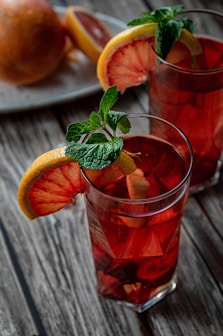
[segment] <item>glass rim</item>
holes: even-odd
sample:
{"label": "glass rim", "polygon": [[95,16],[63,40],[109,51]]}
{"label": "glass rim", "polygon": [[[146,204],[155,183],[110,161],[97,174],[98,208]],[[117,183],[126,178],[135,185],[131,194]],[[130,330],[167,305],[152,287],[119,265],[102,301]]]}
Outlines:
{"label": "glass rim", "polygon": [[[180,71],[184,73],[195,74],[195,75],[199,74],[201,75],[217,73],[223,71],[223,65],[219,67],[216,67],[212,69],[189,69],[182,67],[176,65],[165,60],[161,57],[155,52],[154,48],[152,48],[156,55],[156,56],[160,62],[176,70]],[[188,9],[184,9],[177,15],[183,15],[189,13],[199,13],[206,14],[215,15],[223,19],[223,13],[217,11],[212,9],[198,8],[190,8]]]}
{"label": "glass rim", "polygon": [[178,15],[184,14],[187,13],[197,12],[207,14],[211,14],[216,15],[223,18],[223,13],[219,12],[218,11],[213,9],[201,8],[196,7],[194,8],[184,8]]}
{"label": "glass rim", "polygon": [[213,9],[203,8],[196,7],[194,8],[185,8],[177,15],[185,14],[183,13],[190,12],[200,12],[208,14],[213,14],[217,15],[221,17],[223,17],[223,13],[219,12],[218,11]]}
{"label": "glass rim", "polygon": [[188,148],[188,151],[190,156],[190,160],[188,168],[182,180],[172,189],[160,195],[147,198],[136,199],[122,198],[107,194],[100,190],[87,176],[84,171],[82,167],[80,167],[83,176],[90,186],[94,189],[100,194],[107,198],[111,199],[114,201],[123,202],[129,204],[144,204],[149,203],[151,204],[160,201],[169,197],[175,194],[183,185],[189,178],[192,171],[193,164],[194,160],[194,156],[192,146],[188,138],[183,131],[169,121],[159,117],[148,114],[138,114],[135,113],[131,114],[127,114],[126,116],[130,118],[136,118],[143,117],[141,118],[153,119],[161,122],[169,126],[174,129],[179,134],[186,144]]}

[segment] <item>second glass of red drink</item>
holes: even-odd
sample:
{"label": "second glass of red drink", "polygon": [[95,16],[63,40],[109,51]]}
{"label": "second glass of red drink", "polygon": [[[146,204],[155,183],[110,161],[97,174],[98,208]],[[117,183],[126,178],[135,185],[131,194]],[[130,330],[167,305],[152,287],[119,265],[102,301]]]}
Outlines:
{"label": "second glass of red drink", "polygon": [[[157,57],[157,67],[149,75],[149,96],[150,114],[162,117],[176,125],[185,133],[191,142],[194,153],[194,164],[191,181],[191,193],[196,192],[218,183],[222,159],[223,139],[223,41],[222,36],[223,18],[223,14],[210,10],[200,9],[184,10],[181,15],[179,15],[175,18],[189,17],[196,25],[196,29],[194,35],[200,43],[202,50],[201,54],[196,56],[192,57],[187,52],[187,56],[173,64]],[[183,52],[185,47],[181,44],[177,50]]]}

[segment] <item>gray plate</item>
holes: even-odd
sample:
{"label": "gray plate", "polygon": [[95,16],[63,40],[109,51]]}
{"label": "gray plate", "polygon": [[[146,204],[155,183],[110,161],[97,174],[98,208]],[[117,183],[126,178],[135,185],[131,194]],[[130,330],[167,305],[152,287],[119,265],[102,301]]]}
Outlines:
{"label": "gray plate", "polygon": [[[96,76],[96,67],[80,52],[78,52],[78,63],[70,62],[65,62],[53,75],[38,83],[28,86],[17,86],[5,83],[0,81],[0,114],[15,112],[21,112],[26,110],[38,108],[58,103],[66,102],[80,98],[94,93],[100,90],[101,87]],[[125,23],[108,15],[97,13],[97,15],[106,25],[113,35],[127,28]],[[64,15],[66,7],[54,6],[55,9],[59,15]]]}

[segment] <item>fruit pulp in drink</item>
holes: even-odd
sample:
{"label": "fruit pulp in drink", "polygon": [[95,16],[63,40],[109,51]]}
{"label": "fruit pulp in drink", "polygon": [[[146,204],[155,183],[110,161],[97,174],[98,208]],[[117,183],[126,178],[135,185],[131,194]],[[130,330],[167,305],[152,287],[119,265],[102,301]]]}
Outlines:
{"label": "fruit pulp in drink", "polygon": [[[140,202],[139,205],[126,201],[129,197],[126,181],[126,176],[106,185],[101,191],[120,201],[105,200],[99,194],[99,198],[86,196],[86,201],[91,240],[98,283],[98,291],[102,296],[119,301],[125,301],[134,304],[141,304],[146,302],[158,292],[164,284],[170,282],[174,274],[178,258],[180,223],[186,200],[187,193],[183,192],[169,205],[165,207],[165,197],[156,204],[156,209],[153,209],[153,203],[147,205]],[[164,194],[178,185],[185,175],[186,168],[183,158],[169,143],[159,140],[154,137],[130,136],[124,138],[124,149],[134,153],[141,153],[135,160],[137,167],[141,169],[149,183],[149,186],[146,197],[151,198]]]}
{"label": "fruit pulp in drink", "polygon": [[[156,70],[150,73],[149,82],[149,94],[150,114],[157,115],[171,122],[180,128],[187,136],[191,142],[194,153],[194,164],[191,181],[191,185],[198,185],[210,180],[214,175],[222,152],[223,144],[223,42],[216,40],[212,40],[205,37],[198,37],[204,52],[193,60],[191,57],[185,59],[176,65],[184,69],[184,71],[164,64],[158,66]],[[202,73],[196,73],[195,69],[200,70],[206,70]],[[211,68],[216,70],[209,71]],[[196,61],[196,69],[194,67]]]}

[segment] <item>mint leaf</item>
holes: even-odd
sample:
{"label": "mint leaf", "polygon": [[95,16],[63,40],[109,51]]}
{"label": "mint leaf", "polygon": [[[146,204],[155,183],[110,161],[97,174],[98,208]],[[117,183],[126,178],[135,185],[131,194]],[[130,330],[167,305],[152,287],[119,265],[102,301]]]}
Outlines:
{"label": "mint leaf", "polygon": [[116,137],[109,141],[101,143],[88,143],[78,144],[73,142],[69,144],[65,151],[66,155],[73,158],[79,162],[81,166],[85,168],[96,169],[101,169],[111,164],[120,154],[123,146],[123,142],[121,138]]}
{"label": "mint leaf", "polygon": [[152,13],[148,12],[144,12],[146,13],[143,13],[141,17],[135,19],[127,23],[127,26],[135,26],[144,24],[149,23],[157,22],[153,15],[149,15]]}
{"label": "mint leaf", "polygon": [[75,123],[68,126],[66,137],[68,145],[65,151],[65,155],[74,159],[79,162],[82,167],[93,169],[102,169],[110,164],[120,155],[123,145],[122,139],[116,136],[116,130],[118,129],[123,133],[127,133],[130,128],[130,124],[125,112],[118,112],[111,110],[112,106],[118,100],[118,95],[117,86],[112,86],[104,94],[100,102],[98,112],[92,112],[87,120],[80,123]]}
{"label": "mint leaf", "polygon": [[106,117],[108,112],[113,106],[117,100],[118,98],[118,94],[116,85],[111,87],[110,86],[104,94],[100,102],[99,107],[99,113],[101,117],[104,122],[106,121]]}
{"label": "mint leaf", "polygon": [[135,19],[129,22],[127,26],[134,26],[154,22],[158,23],[156,28],[155,37],[155,51],[161,58],[165,59],[172,48],[180,36],[183,28],[188,29],[192,34],[195,30],[196,26],[193,21],[185,17],[179,20],[175,19],[178,14],[183,10],[184,6],[182,5],[176,5],[178,6],[167,7],[169,6],[162,7],[149,12],[142,13],[141,17]]}
{"label": "mint leaf", "polygon": [[92,131],[97,130],[100,126],[100,120],[99,116],[96,112],[92,112],[90,115],[89,119],[79,123],[74,124],[70,124],[68,127],[66,135],[66,140],[70,142],[72,141],[77,142],[79,141],[82,135],[87,134]]}
{"label": "mint leaf", "polygon": [[96,112],[92,112],[89,117],[89,121],[90,119],[92,129],[91,129],[92,131],[98,129],[96,128],[100,127],[100,125],[101,123],[99,114]]}
{"label": "mint leaf", "polygon": [[87,120],[80,123],[68,125],[66,136],[66,140],[69,141],[73,141],[77,142],[83,134],[86,134],[91,131],[91,124],[89,120]]}
{"label": "mint leaf", "polygon": [[90,135],[86,142],[87,144],[102,143],[106,143],[108,140],[105,134],[101,133],[94,133]]}
{"label": "mint leaf", "polygon": [[117,124],[117,128],[124,134],[127,134],[129,131],[131,127],[129,119],[126,117],[122,117]]}
{"label": "mint leaf", "polygon": [[186,17],[183,17],[181,20],[181,21],[183,24],[183,28],[184,28],[191,32],[192,34],[195,31],[197,26],[196,25],[192,20]]}
{"label": "mint leaf", "polygon": [[181,34],[183,27],[183,23],[180,21],[175,20],[171,20],[166,22],[162,21],[158,24],[155,35],[156,47],[156,51],[158,55],[165,59],[175,43],[178,39]]}
{"label": "mint leaf", "polygon": [[133,26],[147,23],[156,22],[158,23],[164,20],[167,20],[174,19],[177,14],[183,9],[183,5],[176,5],[178,6],[168,7],[167,6],[156,9],[152,11],[147,12],[143,12],[141,17],[135,19],[131,21],[126,25],[130,26]]}
{"label": "mint leaf", "polygon": [[109,110],[107,114],[107,118],[106,120],[108,124],[114,132],[116,130],[118,122],[125,116],[126,116],[126,113],[122,112],[118,112],[110,110]]}
{"label": "mint leaf", "polygon": [[174,19],[177,14],[183,9],[183,5],[176,5],[178,6],[168,7],[162,7],[158,9],[157,9],[150,13],[151,14],[149,15],[154,17],[154,22],[159,22],[165,20],[170,20]]}

